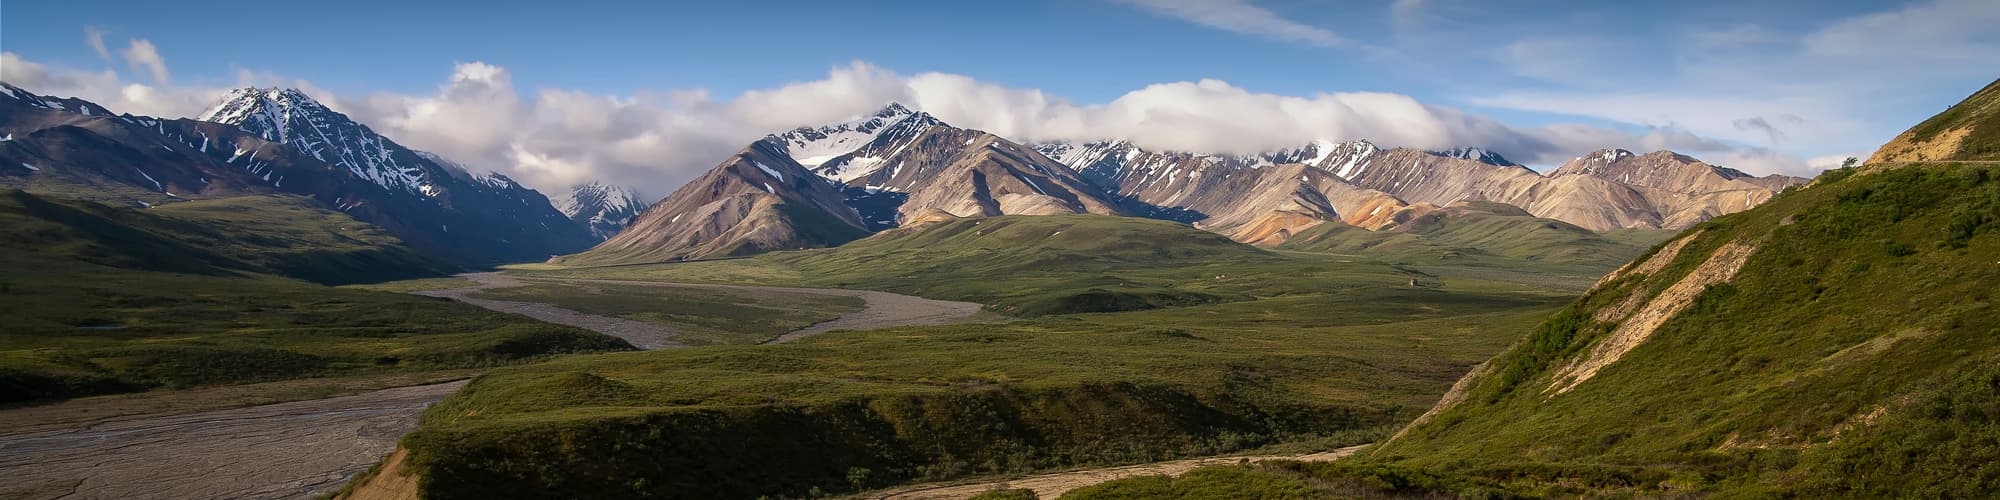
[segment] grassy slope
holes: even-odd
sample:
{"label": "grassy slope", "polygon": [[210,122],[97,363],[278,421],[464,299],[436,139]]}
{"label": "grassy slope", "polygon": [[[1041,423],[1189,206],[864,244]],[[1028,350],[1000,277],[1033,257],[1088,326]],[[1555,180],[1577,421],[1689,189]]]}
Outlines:
{"label": "grassy slope", "polygon": [[413,251],[383,230],[334,212],[313,208],[308,201],[292,197],[256,196],[172,203],[148,210],[113,207],[90,202],[66,200],[18,191],[0,191],[0,249],[117,267],[209,275],[229,275],[246,272],[273,274],[331,284],[375,281],[446,273],[450,268]]}
{"label": "grassy slope", "polygon": [[1674,232],[1630,230],[1609,234],[1600,234],[1557,220],[1536,218],[1517,208],[1491,202],[1474,202],[1431,213],[1393,228],[1375,231],[1339,224],[1324,224],[1302,232],[1279,247],[1288,250],[1368,255],[1411,262],[1458,262],[1470,265],[1513,265],[1519,261],[1539,262],[1552,265],[1579,264],[1597,267],[1614,267],[1627,261],[1651,244],[1670,237]]}
{"label": "grassy slope", "polygon": [[[1828,172],[1815,187],[1785,194],[1758,208],[1705,223],[1679,256],[1659,272],[1608,282],[1555,315],[1480,371],[1461,401],[1356,463],[1276,474],[1281,479],[1404,485],[1410,494],[1649,495],[1692,493],[1755,497],[1974,497],[1986,495],[2000,476],[2000,446],[1993,442],[2000,413],[2000,318],[1990,307],[2000,284],[2000,167],[1965,164],[1899,165],[1878,173]],[[1614,327],[1590,318],[1630,294],[1656,294],[1731,240],[1760,245],[1733,282],[1710,286],[1639,346],[1567,394],[1547,392],[1557,370]]]}
{"label": "grassy slope", "polygon": [[781,252],[741,259],[587,268],[521,270],[524,274],[561,277],[876,289],[936,298],[984,303],[999,311],[1022,316],[1149,309],[1290,295],[1321,294],[1351,297],[1399,293],[1414,278],[1429,286],[1507,289],[1574,290],[1616,264],[1507,260],[1508,266],[1418,259],[1407,265],[1389,265],[1373,256],[1338,256],[1309,252],[1270,252],[1232,242],[1223,237],[1173,222],[1093,215],[1013,216],[949,221],[923,227],[889,231],[833,249]]}
{"label": "grassy slope", "polygon": [[[1037,318],[1005,324],[907,328],[817,337],[793,344],[574,357],[490,373],[427,414],[424,428],[406,440],[428,492],[445,497],[530,492],[612,497],[697,491],[717,497],[794,496],[964,475],[1146,461],[1305,440],[1330,446],[1374,439],[1432,402],[1449,380],[1608,269],[1552,275],[1537,262],[1504,269],[1387,263],[1350,256],[1256,250],[1176,223],[1095,216],[972,219],[884,234],[835,249],[778,253],[749,259],[529,272],[577,277],[861,287],[1002,304]],[[1141,308],[1179,303],[1129,303],[1135,311],[1067,314],[1093,289],[1121,296],[1211,297],[1182,307]]]}
{"label": "grassy slope", "polygon": [[255,271],[333,285],[445,274],[455,269],[410,248],[385,230],[318,207],[304,198],[269,196],[246,196],[161,205],[147,212],[181,220],[205,229],[174,235],[189,244],[242,259],[254,265]]}
{"label": "grassy slope", "polygon": [[[1986,443],[2000,408],[1951,402],[1990,391],[2000,357],[2000,318],[1990,307],[2000,283],[2000,167],[1965,165],[1909,165],[1870,175],[1825,174],[1817,187],[1793,193],[1751,211],[1701,225],[1704,232],[1659,274],[1607,284],[1546,322],[1530,339],[1494,361],[1497,371],[1469,391],[1467,400],[1374,455],[1413,464],[1462,468],[1527,464],[1642,466],[1673,464],[1687,468],[1674,479],[1731,491],[1763,489],[1812,494],[1966,493],[2000,478],[2000,472],[1957,465],[2000,461],[2000,447]],[[1762,242],[1733,283],[1711,286],[1646,342],[1569,394],[1543,399],[1552,367],[1579,352],[1608,328],[1587,318],[1626,293],[1656,293],[1728,241]]]}
{"label": "grassy slope", "polygon": [[[1467,315],[1392,324],[1312,301],[1229,303],[1168,310],[1057,317],[1004,324],[892,329],[815,337],[797,343],[573,357],[492,372],[426,414],[424,427],[407,439],[428,493],[446,498],[527,492],[596,497],[691,494],[730,499],[860,489],[908,481],[1097,464],[1129,463],[1239,450],[1282,441],[1325,440],[1326,447],[1365,442],[1422,411],[1456,373],[1549,310],[1547,298],[1471,306]],[[1206,317],[1200,326],[1158,316],[1167,312]]]}
{"label": "grassy slope", "polygon": [[472,295],[478,298],[549,303],[564,308],[591,314],[607,315],[671,326],[678,330],[675,340],[693,345],[730,344],[754,344],[769,340],[787,332],[837,318],[846,313],[861,310],[866,303],[860,298],[761,290],[730,290],[696,289],[644,285],[570,284],[549,283],[479,292]]}
{"label": "grassy slope", "polygon": [[379,234],[328,212],[292,212],[283,198],[188,202],[178,211],[123,209],[7,191],[0,200],[0,318],[6,318],[6,335],[0,335],[0,402],[22,402],[107,393],[341,375],[488,366],[564,352],[626,349],[622,341],[573,328],[544,324],[448,301],[353,289],[331,288],[255,272],[339,273],[357,266],[385,266],[373,270],[390,275],[431,271],[434,264],[408,254]]}

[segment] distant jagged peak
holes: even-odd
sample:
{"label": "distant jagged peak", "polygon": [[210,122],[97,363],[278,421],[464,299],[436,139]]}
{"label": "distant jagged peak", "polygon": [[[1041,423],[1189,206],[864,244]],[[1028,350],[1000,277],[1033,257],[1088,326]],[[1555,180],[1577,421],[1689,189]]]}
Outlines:
{"label": "distant jagged peak", "polygon": [[1572,161],[1583,161],[1602,164],[1607,164],[1628,158],[1635,157],[1634,153],[1628,150],[1616,148],[1607,148],[1594,151],[1582,156],[1577,157]]}
{"label": "distant jagged peak", "polygon": [[898,102],[892,101],[873,114],[853,118],[840,122],[813,127],[800,127],[784,133],[768,135],[765,140],[779,147],[796,161],[810,169],[865,146],[886,133],[901,131],[896,135],[912,137],[931,127],[948,125],[930,114],[912,109]]}
{"label": "distant jagged peak", "polygon": [[[435,197],[441,193],[437,179],[428,178],[424,163],[439,165],[440,175],[463,179],[467,176],[451,170],[466,170],[440,164],[430,156],[420,155],[371,130],[368,126],[326,106],[298,89],[246,87],[228,91],[219,103],[200,115],[197,120],[232,125],[268,140],[286,144],[315,159],[347,168],[356,175],[388,189]],[[484,185],[504,188],[512,185],[511,181],[484,175],[474,177]]]}
{"label": "distant jagged peak", "polygon": [[1432,150],[1431,153],[1439,155],[1481,162],[1499,166],[1522,166],[1492,151],[1477,147],[1463,147],[1443,150]]}
{"label": "distant jagged peak", "polygon": [[626,186],[612,184],[601,181],[592,181],[572,186],[569,193],[556,197],[556,207],[566,215],[573,217],[586,213],[622,213],[635,214],[646,206],[636,191]]}
{"label": "distant jagged peak", "polygon": [[892,100],[885,105],[882,109],[874,115],[878,117],[884,117],[910,115],[916,112],[901,103],[897,101]]}
{"label": "distant jagged peak", "polygon": [[265,113],[332,112],[329,108],[297,88],[265,87],[244,87],[228,91],[218,103],[197,116],[196,120],[241,125],[257,114]]}

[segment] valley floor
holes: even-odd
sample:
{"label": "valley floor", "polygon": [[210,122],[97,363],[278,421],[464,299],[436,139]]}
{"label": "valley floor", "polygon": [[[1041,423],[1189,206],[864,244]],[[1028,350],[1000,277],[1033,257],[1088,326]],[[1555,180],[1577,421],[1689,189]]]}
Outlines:
{"label": "valley floor", "polygon": [[[61,498],[78,496],[100,498],[309,498],[336,490],[394,449],[398,438],[416,427],[418,413],[466,385],[460,381],[384,389],[358,394],[227,409],[173,408],[172,395],[116,396],[79,400],[52,407],[30,407],[0,411],[0,418],[42,423],[32,427],[0,428],[0,474],[10,478],[0,489],[0,498]],[[539,279],[530,281],[637,285],[745,292],[776,291],[856,297],[866,302],[865,308],[774,337],[773,343],[829,331],[949,323],[979,312],[979,304],[925,299],[885,292],[716,285]],[[431,284],[471,286],[413,293],[457,299],[496,311],[526,315],[540,320],[585,328],[622,338],[643,350],[686,346],[673,341],[674,327],[574,311],[542,303],[469,298],[473,292],[527,286],[533,283],[497,273],[463,274],[464,281],[426,280]],[[160,407],[162,411],[132,415],[132,408]],[[201,394],[179,399],[216,400],[217,394]]]}
{"label": "valley floor", "polygon": [[81,424],[74,427],[0,436],[0,474],[9,478],[0,488],[0,498],[308,498],[339,489],[346,480],[366,470],[395,447],[398,438],[416,427],[419,412],[465,385],[462,381],[387,389],[349,396],[182,414],[125,416]]}
{"label": "valley floor", "polygon": [[421,295],[451,298],[496,311],[526,315],[543,321],[579,327],[621,338],[644,350],[688,346],[677,338],[681,333],[672,326],[605,315],[585,313],[546,303],[488,299],[471,296],[480,291],[525,287],[535,284],[555,283],[573,285],[639,286],[752,294],[777,292],[781,293],[858,298],[866,304],[862,308],[769,338],[757,343],[781,343],[816,334],[839,330],[862,330],[903,326],[941,325],[960,321],[979,312],[982,305],[969,302],[937,300],[879,291],[863,290],[678,283],[597,279],[521,278],[497,272],[460,274],[474,284],[463,287],[412,292]]}

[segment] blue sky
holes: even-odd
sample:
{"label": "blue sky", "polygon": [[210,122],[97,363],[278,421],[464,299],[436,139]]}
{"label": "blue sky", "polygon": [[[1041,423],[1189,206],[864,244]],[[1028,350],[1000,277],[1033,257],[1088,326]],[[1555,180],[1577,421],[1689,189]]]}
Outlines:
{"label": "blue sky", "polygon": [[[191,103],[219,89],[250,83],[307,87],[357,117],[414,123],[418,112],[388,107],[446,101],[465,64],[475,62],[504,71],[500,89],[521,101],[505,105],[540,110],[545,91],[594,96],[615,103],[651,105],[683,120],[701,105],[751,107],[742,97],[836,80],[857,62],[895,82],[935,73],[973,81],[965,92],[1032,94],[1091,112],[1154,85],[1219,80],[1231,91],[1177,97],[1213,101],[1195,112],[1224,128],[1237,92],[1272,102],[1340,93],[1387,93],[1495,123],[1450,126],[1515,128],[1527,139],[1467,133],[1417,134],[1433,124],[1388,111],[1362,109],[1353,123],[1320,128],[1313,112],[1288,117],[1320,132],[1416,146],[1484,146],[1543,166],[1596,137],[1607,145],[1640,149],[1669,147],[1755,171],[1806,173],[1829,157],[1864,152],[2000,75],[2000,12],[1987,0],[1892,2],[1605,2],[1430,0],[1340,1],[1264,0],[1097,0],[1000,2],[595,2],[554,8],[545,2],[318,2],[280,6],[267,2],[14,1],[0,5],[0,49],[10,54],[9,81],[36,80],[37,91],[95,97],[136,83]],[[1059,109],[994,117],[975,111],[935,112],[955,122],[1033,136],[1054,127],[1015,115],[1068,117]],[[422,144],[511,170],[527,168],[517,138],[485,144]],[[745,129],[836,116],[881,103],[841,102],[783,119],[740,118]],[[932,103],[973,101],[920,89],[821,97],[861,100],[887,95]],[[141,40],[153,46],[164,81],[126,52]],[[170,115],[189,106],[156,98],[125,103],[132,109]],[[1176,137],[1173,132],[1105,125],[1121,135]],[[1205,144],[1207,149],[1253,149],[1264,144],[1249,139]],[[411,129],[406,143],[441,134]],[[689,104],[684,93],[700,91],[702,105]],[[102,54],[88,39],[101,32]],[[1589,127],[1588,133],[1548,127]]]}

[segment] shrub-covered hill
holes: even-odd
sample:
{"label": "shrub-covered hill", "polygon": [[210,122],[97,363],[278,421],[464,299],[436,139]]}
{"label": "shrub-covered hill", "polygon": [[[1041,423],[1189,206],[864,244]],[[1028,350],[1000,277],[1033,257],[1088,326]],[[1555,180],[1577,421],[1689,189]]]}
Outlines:
{"label": "shrub-covered hill", "polygon": [[304,198],[258,195],[171,203],[150,209],[114,207],[87,201],[72,200],[7,189],[0,192],[0,249],[16,253],[130,269],[220,276],[247,273],[273,274],[329,284],[369,282],[448,273],[452,268],[411,249],[387,232],[339,213],[317,208]]}
{"label": "shrub-covered hill", "polygon": [[[1116,484],[1079,493],[1083,498],[1114,498],[1135,488],[1211,488],[1283,482],[1412,495],[1831,497],[1981,497],[2000,479],[2000,316],[1991,307],[2000,287],[2000,165],[1933,163],[1829,171],[1812,187],[1791,192],[1752,210],[1703,223],[1608,276],[1583,297],[1541,323],[1531,334],[1460,381],[1435,409],[1390,440],[1336,466],[1265,467],[1179,483]],[[1314,486],[1304,498],[1336,498],[1346,493]]]}
{"label": "shrub-covered hill", "polygon": [[1830,171],[1816,185],[1750,211],[1703,224],[1607,278],[1597,288],[1541,325],[1530,337],[1473,374],[1436,414],[1372,453],[1372,457],[1409,464],[1467,469],[1535,464],[1674,470],[1649,487],[1693,487],[1795,494],[1963,494],[1981,491],[2000,480],[1994,389],[2000,379],[2000,316],[1991,307],[2000,283],[2000,166],[1925,164],[1900,166],[1864,175]]}
{"label": "shrub-covered hill", "polygon": [[333,282],[432,274],[448,269],[411,251],[377,228],[282,197],[248,197],[183,202],[151,209],[123,208],[7,190],[0,194],[0,329],[0,403],[33,402],[99,394],[341,375],[423,371],[511,364],[559,353],[631,349],[624,341],[592,332],[540,322],[440,299],[324,286],[282,276]]}
{"label": "shrub-covered hill", "polygon": [[1344,224],[1323,224],[1299,233],[1278,248],[1289,250],[1357,254],[1415,262],[1455,261],[1511,265],[1529,261],[1540,265],[1573,265],[1615,267],[1644,251],[1647,245],[1672,236],[1673,232],[1661,230],[1619,230],[1601,234],[1562,221],[1534,217],[1522,209],[1499,203],[1475,201],[1452,205],[1381,230],[1372,231]]}

